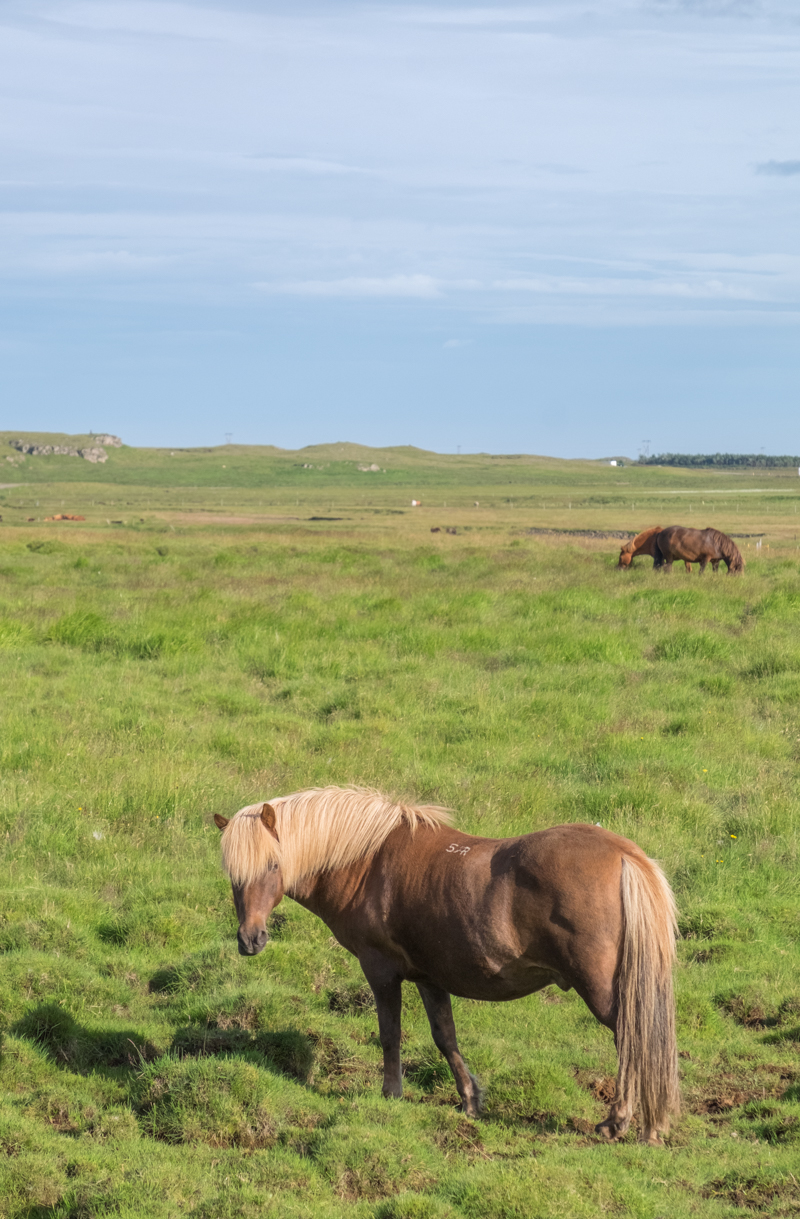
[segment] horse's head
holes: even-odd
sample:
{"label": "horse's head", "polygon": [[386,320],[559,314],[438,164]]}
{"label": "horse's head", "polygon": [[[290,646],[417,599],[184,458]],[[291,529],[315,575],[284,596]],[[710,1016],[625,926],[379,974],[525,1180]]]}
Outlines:
{"label": "horse's head", "polygon": [[[241,955],[253,956],[261,952],[269,938],[266,929],[266,923],[272,911],[282,898],[284,893],[281,868],[276,863],[272,863],[256,876],[241,883],[232,880],[233,899],[239,923],[238,948]],[[260,820],[265,830],[277,840],[275,829],[275,812],[271,805],[264,804],[260,814]],[[214,820],[219,830],[224,831],[230,822],[224,817],[215,813]]]}
{"label": "horse's head", "polygon": [[621,548],[618,565],[619,568],[625,568],[629,567],[632,561],[632,547],[630,543]]}

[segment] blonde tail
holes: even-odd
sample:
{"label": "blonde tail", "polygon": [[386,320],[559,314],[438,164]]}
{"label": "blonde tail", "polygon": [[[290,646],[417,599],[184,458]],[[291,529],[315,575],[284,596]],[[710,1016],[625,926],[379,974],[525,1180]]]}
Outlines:
{"label": "blonde tail", "polygon": [[618,985],[617,1045],[619,1062],[616,1102],[629,1111],[640,1108],[643,1135],[652,1141],[657,1139],[657,1131],[668,1131],[670,1116],[679,1112],[679,1091],[674,999],[672,975],[677,927],[674,897],[662,870],[650,859],[624,856],[622,862],[621,892],[625,928]]}

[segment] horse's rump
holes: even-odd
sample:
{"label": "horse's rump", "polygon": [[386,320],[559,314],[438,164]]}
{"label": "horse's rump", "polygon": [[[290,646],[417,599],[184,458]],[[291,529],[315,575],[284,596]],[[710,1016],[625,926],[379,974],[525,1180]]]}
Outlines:
{"label": "horse's rump", "polygon": [[657,567],[665,562],[670,563],[676,560],[708,562],[717,563],[723,559],[731,572],[740,572],[744,567],[744,561],[740,551],[731,538],[713,527],[708,527],[702,530],[683,526],[671,526],[658,533],[654,539]]}

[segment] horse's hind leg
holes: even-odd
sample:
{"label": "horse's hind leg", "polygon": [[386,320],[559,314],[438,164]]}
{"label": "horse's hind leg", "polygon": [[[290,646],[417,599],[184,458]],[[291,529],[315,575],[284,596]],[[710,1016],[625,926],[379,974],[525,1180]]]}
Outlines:
{"label": "horse's hind leg", "polygon": [[418,989],[427,1013],[434,1042],[446,1059],[455,1079],[457,1089],[461,1099],[463,1113],[470,1117],[476,1117],[480,1114],[482,1094],[477,1079],[470,1073],[458,1048],[452,1010],[450,994],[442,989],[426,984],[418,984]]}
{"label": "horse's hind leg", "polygon": [[[616,1097],[609,1110],[607,1117],[595,1127],[595,1132],[608,1141],[615,1141],[623,1137],[629,1128],[633,1114],[633,1106],[630,1096],[619,1096],[619,1076],[618,1076]],[[617,1043],[617,1038],[615,1033],[615,1046]]]}
{"label": "horse's hind leg", "polygon": [[[614,1032],[615,1046],[617,1042],[616,1030],[618,1017],[617,1004],[613,980],[615,969],[613,955],[609,953],[605,961],[598,960],[592,975],[574,983],[575,989],[582,997],[598,1021]],[[621,1094],[618,1079],[615,1099],[611,1105],[607,1117],[595,1127],[595,1132],[608,1141],[615,1141],[625,1136],[633,1116],[633,1105],[631,1096]]]}

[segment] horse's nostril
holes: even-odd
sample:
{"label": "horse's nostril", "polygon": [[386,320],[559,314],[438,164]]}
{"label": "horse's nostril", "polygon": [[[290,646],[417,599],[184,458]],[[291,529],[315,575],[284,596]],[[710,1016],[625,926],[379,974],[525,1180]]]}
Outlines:
{"label": "horse's nostril", "polygon": [[251,935],[244,932],[240,929],[237,936],[238,948],[240,955],[257,955],[263,948],[268,940],[268,936],[265,930],[255,932]]}

